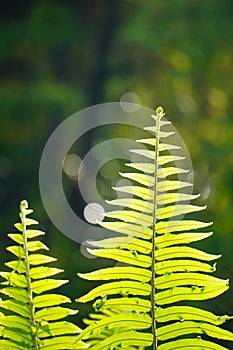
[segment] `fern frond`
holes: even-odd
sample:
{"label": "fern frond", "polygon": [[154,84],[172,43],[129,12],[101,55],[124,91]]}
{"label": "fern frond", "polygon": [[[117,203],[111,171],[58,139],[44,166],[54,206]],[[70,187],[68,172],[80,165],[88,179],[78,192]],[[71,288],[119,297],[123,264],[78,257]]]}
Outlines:
{"label": "fern frond", "polygon": [[0,293],[5,296],[0,302],[1,309],[7,311],[0,313],[0,348],[9,350],[12,349],[37,349],[39,350],[80,349],[88,347],[83,342],[78,340],[77,337],[81,330],[80,328],[70,322],[62,320],[69,315],[74,315],[78,312],[60,305],[72,302],[69,298],[61,294],[49,293],[43,293],[55,289],[69,281],[50,278],[63,271],[57,268],[44,266],[44,265],[57,259],[37,252],[41,250],[48,250],[47,246],[37,239],[45,233],[35,229],[31,229],[31,225],[35,225],[39,223],[27,216],[33,212],[29,209],[26,201],[22,201],[20,205],[20,216],[21,222],[14,225],[20,233],[10,233],[8,236],[17,244],[9,247],[8,250],[16,256],[15,260],[6,263],[6,266],[12,270],[9,272],[0,272],[0,276],[4,279]]}
{"label": "fern frond", "polygon": [[[193,184],[179,179],[181,175],[189,171],[175,165],[185,158],[173,153],[180,148],[168,141],[173,132],[166,131],[163,127],[170,123],[164,120],[163,108],[158,108],[155,115],[151,115],[156,125],[144,129],[156,135],[145,139],[138,140],[139,143],[148,145],[149,149],[138,149],[130,151],[145,158],[145,162],[126,164],[135,171],[120,174],[134,183],[130,186],[115,187],[117,192],[128,194],[128,198],[118,198],[107,203],[117,206],[116,210],[106,213],[103,221],[98,225],[118,233],[117,237],[88,242],[93,247],[88,249],[91,254],[126,264],[125,266],[106,268],[84,274],[78,274],[81,278],[105,282],[76,300],[83,303],[95,300],[94,306],[97,311],[104,313],[104,317],[89,324],[79,338],[89,340],[92,334],[99,334],[99,343],[90,343],[92,350],[104,350],[140,346],[151,347],[155,350],[207,349],[220,350],[226,349],[218,344],[213,339],[233,340],[233,333],[218,327],[231,317],[225,316],[217,316],[210,312],[195,307],[175,305],[181,301],[198,301],[213,298],[229,289],[229,281],[209,275],[216,270],[216,264],[210,263],[222,256],[205,252],[188,245],[209,237],[213,233],[203,231],[213,223],[195,220],[189,216],[207,207],[187,203],[199,197],[186,191]],[[116,307],[119,311],[117,315],[110,315],[105,312]],[[113,332],[107,339],[103,335],[107,328]],[[200,339],[201,334],[211,337],[211,341]]]}

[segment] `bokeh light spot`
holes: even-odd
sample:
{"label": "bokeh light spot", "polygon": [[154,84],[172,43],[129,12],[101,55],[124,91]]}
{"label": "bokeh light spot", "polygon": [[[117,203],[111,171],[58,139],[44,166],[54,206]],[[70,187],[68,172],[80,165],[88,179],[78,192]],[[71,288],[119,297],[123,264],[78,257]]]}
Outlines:
{"label": "bokeh light spot", "polygon": [[228,107],[229,103],[228,97],[225,92],[215,87],[211,87],[208,92],[207,97],[209,104],[213,107],[219,109],[224,110]]}
{"label": "bokeh light spot", "polygon": [[124,111],[132,113],[139,109],[141,104],[141,100],[139,96],[136,93],[132,92],[127,92],[123,94],[120,99],[120,103],[121,107]]}
{"label": "bokeh light spot", "polygon": [[184,114],[190,114],[196,112],[198,108],[198,106],[196,102],[192,96],[187,94],[181,94],[177,96],[177,105],[180,111]]}
{"label": "bokeh light spot", "polygon": [[92,254],[88,251],[88,241],[85,241],[81,244],[80,249],[81,254],[87,258],[92,259],[96,259],[96,256]]}
{"label": "bokeh light spot", "polygon": [[67,154],[63,161],[63,165],[62,166],[64,171],[67,175],[69,178],[74,179],[78,174],[82,167],[82,163],[81,159],[78,155],[74,154]]}
{"label": "bokeh light spot", "polygon": [[192,65],[190,58],[186,54],[182,52],[177,51],[172,53],[171,52],[170,59],[172,64],[176,70],[180,71],[185,72],[190,70]]}
{"label": "bokeh light spot", "polygon": [[91,203],[87,205],[84,210],[84,216],[87,221],[92,224],[97,224],[98,221],[102,221],[104,217],[105,211],[103,207],[100,204],[96,203]]}
{"label": "bokeh light spot", "polygon": [[100,174],[105,178],[107,179],[111,179],[115,177],[116,177],[120,170],[120,168],[119,164],[117,160],[110,160],[112,161],[108,162],[102,166],[100,170]]}

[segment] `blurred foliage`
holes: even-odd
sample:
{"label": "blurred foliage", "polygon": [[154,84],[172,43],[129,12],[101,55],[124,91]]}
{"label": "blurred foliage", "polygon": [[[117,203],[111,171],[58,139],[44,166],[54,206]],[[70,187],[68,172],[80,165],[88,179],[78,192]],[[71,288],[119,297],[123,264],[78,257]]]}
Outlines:
{"label": "blurred foliage", "polygon": [[[215,237],[209,240],[208,251],[224,254],[218,269],[220,276],[233,278],[232,258],[233,254],[233,184],[233,150],[232,146],[233,132],[232,80],[233,68],[233,0],[212,1],[186,0],[169,0],[160,2],[133,0],[105,0],[54,1],[34,0],[12,1],[0,0],[0,104],[1,108],[0,135],[0,218],[2,237],[1,241],[3,248],[7,243],[6,232],[11,230],[17,214],[18,203],[25,195],[35,209],[36,215],[50,233],[47,238],[54,254],[59,257],[66,271],[70,271],[71,285],[65,288],[71,297],[76,297],[90,286],[74,278],[77,271],[91,271],[94,262],[80,255],[79,246],[60,233],[49,221],[41,201],[38,182],[38,171],[41,155],[46,142],[52,131],[72,113],[94,104],[106,102],[118,101],[125,92],[132,91],[139,96],[143,105],[152,108],[159,104],[164,106],[168,117],[173,123],[186,143],[192,158],[195,177],[195,192],[202,192],[200,202],[209,204],[204,219],[214,221]],[[78,156],[84,155],[90,143],[124,133],[118,126],[108,132],[101,130],[80,142]],[[82,215],[84,203],[74,183],[67,188],[76,212]],[[209,305],[220,313],[233,310],[233,300],[227,292],[216,305]],[[107,168],[100,171],[98,182],[99,191],[106,178]],[[120,179],[110,177],[106,181],[112,185]],[[1,263],[7,259],[2,250]],[[99,260],[101,266],[107,263]]]}

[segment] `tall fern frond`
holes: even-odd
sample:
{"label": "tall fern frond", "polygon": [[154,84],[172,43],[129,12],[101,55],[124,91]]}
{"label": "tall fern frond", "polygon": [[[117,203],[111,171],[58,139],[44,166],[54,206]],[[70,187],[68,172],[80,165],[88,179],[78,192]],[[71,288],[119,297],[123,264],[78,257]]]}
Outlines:
{"label": "tall fern frond", "polygon": [[16,259],[7,263],[6,266],[12,270],[9,272],[0,272],[0,276],[6,281],[1,283],[3,287],[0,289],[0,293],[5,296],[4,299],[0,299],[0,308],[5,311],[0,313],[0,350],[31,349],[40,350],[79,349],[87,347],[82,341],[77,340],[77,336],[82,331],[77,326],[69,322],[64,321],[65,317],[76,314],[77,311],[61,306],[64,303],[71,303],[70,299],[64,295],[46,292],[53,290],[69,281],[65,280],[55,279],[51,277],[63,271],[57,268],[44,266],[48,263],[56,261],[56,259],[37,251],[48,250],[47,246],[36,238],[45,233],[36,229],[31,229],[31,226],[39,223],[33,219],[26,217],[33,212],[29,209],[26,201],[22,201],[20,205],[20,223],[14,224],[19,233],[11,233],[7,235],[17,244],[6,248],[17,257]]}
{"label": "tall fern frond", "polygon": [[[156,115],[152,115],[155,125],[145,129],[153,134],[148,138],[137,141],[153,149],[131,150],[135,153],[145,157],[145,162],[126,164],[135,170],[121,175],[135,183],[131,186],[125,186],[114,188],[119,192],[127,193],[129,198],[119,198],[108,202],[119,207],[117,210],[106,213],[104,221],[98,222],[100,226],[119,233],[117,237],[88,242],[95,248],[89,250],[94,256],[112,259],[126,265],[106,268],[80,275],[84,279],[106,282],[76,300],[83,303],[95,300],[94,307],[102,312],[116,308],[121,311],[116,315],[108,315],[92,323],[80,334],[80,339],[89,339],[96,334],[103,339],[97,343],[91,343],[91,350],[101,350],[136,347],[144,347],[156,350],[222,350],[226,348],[217,344],[214,338],[233,341],[233,333],[218,327],[231,317],[220,316],[193,306],[185,306],[184,301],[197,301],[210,299],[218,296],[229,288],[229,281],[209,275],[215,271],[215,264],[210,264],[221,255],[213,255],[187,245],[211,236],[213,232],[200,232],[212,224],[187,218],[180,219],[186,214],[204,210],[206,206],[199,206],[186,203],[198,197],[182,190],[193,184],[179,180],[178,175],[188,171],[175,165],[182,157],[170,153],[170,151],[179,148],[168,141],[172,133],[164,130],[164,126],[170,124],[164,117],[163,109],[159,107],[156,111]],[[102,336],[107,330],[112,330],[112,334],[107,337]],[[203,340],[200,335],[205,335]]]}

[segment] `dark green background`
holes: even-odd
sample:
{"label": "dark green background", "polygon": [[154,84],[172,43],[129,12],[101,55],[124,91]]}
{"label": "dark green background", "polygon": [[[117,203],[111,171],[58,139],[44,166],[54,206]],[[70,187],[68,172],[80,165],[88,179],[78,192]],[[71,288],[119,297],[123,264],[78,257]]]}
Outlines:
{"label": "dark green background", "polygon": [[[47,234],[46,242],[51,247],[51,254],[59,257],[59,265],[65,268],[67,277],[73,281],[62,290],[74,299],[94,285],[75,278],[76,271],[89,271],[96,268],[97,260],[89,260],[80,255],[79,245],[64,236],[51,224],[42,205],[38,183],[38,170],[41,155],[46,142],[52,131],[67,117],[83,108],[99,103],[117,101],[126,91],[134,91],[141,99],[142,105],[152,108],[159,104],[164,106],[167,118],[173,122],[190,151],[195,175],[195,191],[204,193],[199,202],[209,205],[201,219],[214,221],[214,236],[198,246],[211,252],[224,254],[218,264],[217,275],[233,279],[233,145],[233,129],[232,94],[233,88],[233,0],[212,1],[182,0],[148,1],[132,0],[121,1],[117,0],[49,1],[40,0],[22,1],[0,1],[0,182],[1,263],[12,257],[4,252],[8,240],[5,233],[12,230],[12,225],[17,219],[19,201],[24,198],[28,199]],[[233,285],[231,290],[215,300],[205,303],[206,307],[218,313],[233,313]],[[67,184],[70,200],[77,213],[82,214],[84,204],[75,186]],[[89,140],[80,143],[82,154],[90,147]],[[87,311],[86,307],[81,307],[80,318]],[[106,262],[98,260],[100,266],[106,266]],[[105,132],[100,130],[100,136],[104,138]],[[112,179],[113,186],[117,179]]]}

